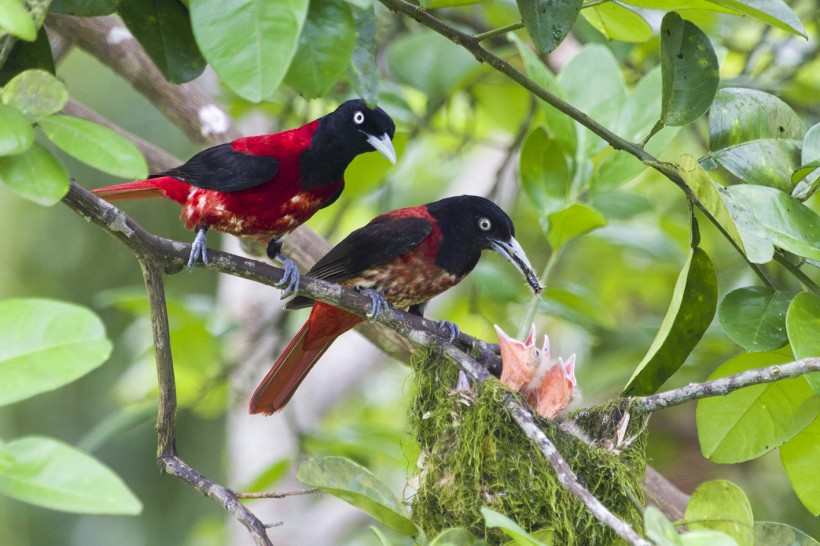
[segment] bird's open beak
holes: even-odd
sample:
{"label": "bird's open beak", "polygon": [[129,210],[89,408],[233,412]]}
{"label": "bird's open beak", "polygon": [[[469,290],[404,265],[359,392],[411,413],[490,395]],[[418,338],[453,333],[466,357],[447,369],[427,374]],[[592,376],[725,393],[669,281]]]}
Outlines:
{"label": "bird's open beak", "polygon": [[377,136],[366,133],[364,133],[367,137],[367,142],[377,151],[384,155],[394,166],[397,159],[397,155],[390,137],[386,132],[382,136]]}
{"label": "bird's open beak", "polygon": [[537,276],[534,272],[524,251],[518,242],[512,236],[508,241],[490,240],[492,248],[510,262],[525,276],[526,280],[536,295],[540,293],[543,289]]}

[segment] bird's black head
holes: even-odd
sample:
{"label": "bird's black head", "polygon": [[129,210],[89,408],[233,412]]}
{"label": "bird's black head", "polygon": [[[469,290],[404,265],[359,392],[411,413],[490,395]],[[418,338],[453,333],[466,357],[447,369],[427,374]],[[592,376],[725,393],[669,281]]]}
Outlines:
{"label": "bird's black head", "polygon": [[477,196],[464,195],[443,199],[427,205],[427,209],[436,221],[442,232],[443,240],[436,259],[436,264],[457,276],[466,275],[475,267],[482,251],[486,249],[493,249],[518,268],[535,293],[539,293],[542,288],[523,250],[514,237],[515,229],[511,219],[500,207],[485,198]]}

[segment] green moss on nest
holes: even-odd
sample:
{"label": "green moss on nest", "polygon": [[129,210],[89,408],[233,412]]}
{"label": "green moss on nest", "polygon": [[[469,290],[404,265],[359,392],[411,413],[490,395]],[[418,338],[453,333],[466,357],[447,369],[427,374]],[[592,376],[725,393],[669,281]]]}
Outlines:
{"label": "green moss on nest", "polygon": [[[426,351],[420,351],[413,360],[415,394],[410,416],[410,424],[421,448],[423,459],[418,492],[412,501],[413,518],[429,537],[444,529],[455,526],[465,527],[493,544],[507,542],[498,529],[485,529],[479,508],[488,506],[509,516],[530,532],[547,527],[555,530],[555,544],[570,546],[588,546],[620,544],[620,539],[608,528],[600,524],[579,501],[559,484],[551,466],[542,454],[518,428],[504,408],[503,400],[511,391],[494,379],[481,385],[474,397],[455,390],[458,368]],[[593,447],[558,428],[553,422],[536,417],[537,422],[567,460],[582,484],[606,506],[637,529],[641,528],[641,516],[631,498],[642,504],[643,496],[641,484],[645,471],[645,416],[632,411],[625,436],[635,440],[615,451]],[[603,445],[612,446],[617,440],[616,430],[626,409],[625,402],[620,401],[579,413],[578,424],[590,438],[599,439]]]}

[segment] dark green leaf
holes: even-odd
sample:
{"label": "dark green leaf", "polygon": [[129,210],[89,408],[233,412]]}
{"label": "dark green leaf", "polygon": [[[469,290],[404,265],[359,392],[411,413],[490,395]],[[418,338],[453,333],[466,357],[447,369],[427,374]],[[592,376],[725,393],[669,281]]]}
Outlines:
{"label": "dark green leaf", "polygon": [[509,537],[513,539],[514,544],[521,546],[549,546],[549,544],[534,538],[515,522],[506,516],[498,512],[487,507],[482,507],[481,512],[484,517],[486,527],[491,528],[499,528]]}
{"label": "dark green leaf", "polygon": [[731,482],[719,480],[702,483],[692,494],[687,505],[685,515],[686,523],[690,530],[710,530],[722,532],[733,538],[738,546],[754,546],[753,527],[754,519],[751,506],[743,490]]}
{"label": "dark green leaf", "polygon": [[33,436],[17,439],[4,445],[4,451],[13,457],[13,462],[0,473],[0,492],[12,498],[47,508],[73,513],[96,514],[135,515],[142,512],[142,504],[117,475],[96,459],[70,446],[51,438]]}
{"label": "dark green leaf", "polygon": [[652,38],[653,34],[652,27],[637,13],[626,7],[614,2],[606,2],[583,9],[581,13],[591,25],[609,39],[637,43],[646,41]]}
{"label": "dark green leaf", "polygon": [[311,0],[308,16],[299,39],[299,46],[284,81],[293,87],[305,98],[315,98],[324,96],[343,74],[351,59],[356,43],[356,30],[350,6],[343,0]]}
{"label": "dark green leaf", "polygon": [[21,196],[41,205],[48,206],[58,203],[69,190],[69,176],[63,167],[46,148],[35,142],[28,150],[20,154],[12,156],[0,157],[0,181]]}
{"label": "dark green leaf", "polygon": [[516,0],[524,24],[531,37],[537,50],[542,53],[552,52],[564,39],[573,27],[581,9],[583,0]]}
{"label": "dark green leaf", "polygon": [[4,103],[21,111],[32,120],[36,120],[40,118],[54,113],[62,109],[68,101],[68,94],[64,84],[47,71],[34,69],[22,72],[10,80],[3,89],[0,95]]}
{"label": "dark green leaf", "polygon": [[754,526],[755,540],[757,545],[798,546],[820,546],[820,542],[810,537],[801,531],[783,523],[775,522],[755,522]]}
{"label": "dark green leaf", "polygon": [[807,37],[805,29],[797,16],[786,3],[781,0],[710,0],[714,3],[743,14],[750,15],[755,18],[768,24],[800,36]]}
{"label": "dark green leaf", "polygon": [[[788,310],[786,317],[786,324],[788,335],[795,357],[799,359],[813,357],[820,357],[820,304],[820,297],[810,293],[801,293],[794,298]],[[820,395],[820,372],[806,375],[806,379],[815,391]]]}
{"label": "dark green leaf", "polygon": [[172,83],[183,83],[194,79],[203,72],[207,63],[201,54],[194,39],[188,9],[178,0],[121,0],[118,10],[119,14],[130,31],[137,39],[166,78]]}
{"label": "dark green leaf", "polygon": [[34,139],[34,133],[30,121],[17,109],[6,105],[0,104],[0,156],[12,155],[22,153],[30,148]]}
{"label": "dark green leaf", "polygon": [[656,337],[646,355],[633,374],[623,392],[625,396],[652,394],[680,368],[700,339],[713,318],[717,302],[717,280],[713,265],[707,254],[699,248],[692,248],[685,264],[678,278],[673,294],[672,300]]}
{"label": "dark green leaf", "polygon": [[[811,388],[803,376],[771,383],[755,385],[738,390],[724,396],[701,399],[697,405],[697,419],[698,437],[703,455],[715,463],[738,463],[756,458],[778,447],[793,437],[811,423],[820,412],[820,399]],[[729,360],[710,376],[710,380],[731,375],[752,369],[790,362],[795,359],[789,348],[765,353],[743,353]]]}
{"label": "dark green leaf", "polygon": [[708,36],[692,23],[681,18],[677,13],[671,12],[664,16],[661,28],[661,64],[663,76],[663,91],[661,120],[664,125],[679,126],[689,124],[697,119],[709,109],[718,87],[719,79],[719,70],[717,58]]}
{"label": "dark green leaf", "polygon": [[287,72],[297,48],[299,38],[308,10],[308,0],[280,0],[273,2],[262,0],[191,0],[190,5],[192,28],[201,52],[227,86],[247,100],[257,102],[267,98],[276,90]]}
{"label": "dark green leaf", "polygon": [[113,13],[116,9],[120,0],[53,0],[49,9],[51,12],[84,17],[108,15]]}
{"label": "dark green leaf", "polygon": [[321,457],[310,459],[302,464],[297,473],[297,477],[303,484],[322,489],[361,509],[389,527],[407,536],[416,536],[419,530],[409,518],[404,507],[386,485],[373,475],[370,471],[351,461],[342,457]]}
{"label": "dark green leaf", "polygon": [[523,190],[539,213],[545,216],[560,209],[565,201],[571,182],[571,176],[568,160],[555,140],[550,139],[544,127],[538,127],[529,134],[523,143],[519,160],[519,180]]}
{"label": "dark green leaf", "polygon": [[553,213],[548,216],[549,223],[548,240],[553,250],[557,249],[573,239],[588,233],[608,223],[602,214],[587,204],[578,202],[569,205]]}
{"label": "dark green leaf", "polygon": [[724,298],[719,307],[719,320],[725,332],[731,339],[749,352],[771,351],[787,344],[788,338],[786,332],[786,314],[794,294],[767,287],[745,287],[733,291]]}
{"label": "dark green leaf", "polygon": [[12,35],[27,41],[34,41],[37,34],[37,29],[31,16],[21,0],[4,0],[0,2],[0,32],[5,31]]}
{"label": "dark green leaf", "polygon": [[372,5],[366,8],[351,7],[354,22],[356,39],[351,61],[350,73],[351,81],[359,96],[372,107],[375,103],[378,95],[378,87],[379,77],[376,56],[377,51],[376,32],[376,20],[375,11]]}
{"label": "dark green leaf", "polygon": [[44,28],[40,28],[35,42],[17,41],[5,63],[0,68],[0,86],[4,86],[16,75],[26,70],[37,69],[44,70],[53,74],[55,73],[54,61],[51,48]]}
{"label": "dark green leaf", "polygon": [[[780,453],[781,461],[796,494],[806,508],[815,516],[820,516],[820,468],[817,463],[820,458],[820,417],[793,438],[780,447]],[[792,544],[792,542],[780,541],[778,542],[763,542],[759,544]]]}

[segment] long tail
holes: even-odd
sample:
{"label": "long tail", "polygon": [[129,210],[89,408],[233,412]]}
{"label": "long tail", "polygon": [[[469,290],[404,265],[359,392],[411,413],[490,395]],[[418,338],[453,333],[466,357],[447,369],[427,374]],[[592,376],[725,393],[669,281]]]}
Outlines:
{"label": "long tail", "polygon": [[97,196],[109,202],[132,200],[139,200],[167,198],[182,204],[186,201],[191,185],[169,176],[161,176],[155,178],[109,186],[92,190]]}
{"label": "long tail", "polygon": [[280,410],[286,405],[310,370],[338,336],[350,329],[362,321],[360,317],[317,301],[313,308],[309,318],[299,332],[293,339],[256,389],[250,401],[249,409],[251,414],[262,413],[269,415]]}

